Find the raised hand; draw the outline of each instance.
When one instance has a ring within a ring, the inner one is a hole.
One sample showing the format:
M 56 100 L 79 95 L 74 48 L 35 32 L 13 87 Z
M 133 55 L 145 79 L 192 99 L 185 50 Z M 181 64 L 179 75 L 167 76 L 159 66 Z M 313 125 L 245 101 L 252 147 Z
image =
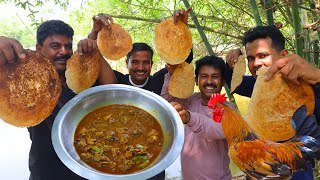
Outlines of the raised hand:
M 24 60 L 26 57 L 26 52 L 22 45 L 16 40 L 11 38 L 0 36 L 0 65 L 3 65 L 7 63 L 13 63 L 19 59 L 20 59 Z
M 111 28 L 110 23 L 114 21 L 113 20 L 111 16 L 106 14 L 100 13 L 97 15 L 92 17 L 93 23 L 93 27 L 91 32 L 89 33 L 88 38 L 95 40 L 97 37 L 97 35 L 104 25 L 105 26 L 108 28 Z
M 233 49 L 229 51 L 226 57 L 226 61 L 230 68 L 233 69 L 236 62 L 237 62 L 238 58 L 241 54 L 241 50 L 239 49 Z
M 181 119 L 184 124 L 188 123 L 190 120 L 190 116 L 189 112 L 182 107 L 179 103 L 175 102 L 171 102 L 170 104 L 175 108 L 179 115 Z
M 176 24 L 178 20 L 181 20 L 185 25 L 189 25 L 187 23 L 188 19 L 188 15 L 192 8 L 191 6 L 186 10 L 183 9 L 174 11 L 173 16 L 175 24 Z
M 175 69 L 180 66 L 180 64 L 172 65 L 167 63 L 166 66 L 167 69 L 170 74 L 172 75 Z
M 93 52 L 93 50 L 97 48 L 97 44 L 96 41 L 88 38 L 80 40 L 78 44 L 77 45 L 77 50 L 79 54 L 79 55 L 83 55 L 83 53 L 89 53 Z
M 272 64 L 266 75 L 266 80 L 270 80 L 274 74 L 278 71 L 280 71 L 285 79 L 298 85 L 300 84 L 299 80 L 302 80 L 313 85 L 314 85 L 320 82 L 320 70 L 316 67 L 301 57 L 295 54 L 290 54 L 278 60 Z

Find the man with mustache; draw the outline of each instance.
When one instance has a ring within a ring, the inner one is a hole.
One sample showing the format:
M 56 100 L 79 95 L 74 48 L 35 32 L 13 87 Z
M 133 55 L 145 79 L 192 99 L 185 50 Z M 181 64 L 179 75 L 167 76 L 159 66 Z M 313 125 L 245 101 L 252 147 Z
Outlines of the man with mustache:
M 71 99 L 76 95 L 67 87 L 65 74 L 66 68 L 66 61 L 73 55 L 72 43 L 74 32 L 70 26 L 62 21 L 58 20 L 50 20 L 42 23 L 37 30 L 37 40 L 36 49 L 46 58 L 53 61 L 53 64 L 57 70 L 62 84 L 62 91 L 58 102 L 51 115 L 48 117 L 38 125 L 28 128 L 28 129 L 32 143 L 29 155 L 29 160 L 30 180 L 70 180 L 83 179 L 83 178 L 74 173 L 64 165 L 55 152 L 51 140 L 51 130 L 56 116 L 60 109 Z M 20 43 L 15 39 L 4 37 L 0 37 L 0 65 L 4 65 L 7 63 L 14 63 L 18 59 L 25 59 L 26 57 L 25 51 Z M 102 84 L 115 83 L 115 78 L 111 68 L 104 60 L 101 64 L 105 74 L 100 74 L 99 81 Z M 97 48 L 96 42 L 90 39 L 83 39 L 78 44 L 78 54 L 89 53 Z
M 167 67 L 169 72 L 165 76 L 165 81 L 160 95 L 172 104 L 179 114 L 185 126 L 185 139 L 181 155 L 181 167 L 182 179 L 187 180 L 213 180 L 211 179 L 227 180 L 231 180 L 231 173 L 229 169 L 229 161 L 227 143 L 220 123 L 217 123 L 212 120 L 212 111 L 208 106 L 208 101 L 213 93 L 220 93 L 224 84 L 225 62 L 220 57 L 212 56 L 206 56 L 197 61 L 196 60 L 195 77 L 196 84 L 199 88 L 200 92 L 194 94 L 186 99 L 181 99 L 170 96 L 168 92 L 168 85 L 171 75 L 174 71 L 176 66 L 168 65 Z
M 133 86 L 145 89 L 160 95 L 162 87 L 164 80 L 164 76 L 167 72 L 166 67 L 151 75 L 151 70 L 153 63 L 152 57 L 154 53 L 152 49 L 148 44 L 144 43 L 133 43 L 131 51 L 127 54 L 126 59 L 126 65 L 128 69 L 129 74 L 126 75 L 114 70 L 115 75 L 117 80 L 119 84 L 124 84 Z M 88 37 L 94 40 L 97 38 L 98 33 L 104 25 L 109 25 L 109 23 L 113 21 L 111 16 L 103 14 L 98 15 L 100 16 L 93 16 L 93 26 L 92 30 L 89 34 Z M 174 12 L 173 16 L 175 20 L 179 19 L 187 25 L 188 15 L 192 7 L 190 7 L 186 10 L 178 10 Z M 189 63 L 193 60 L 193 54 L 191 50 L 189 57 L 185 61 Z
M 256 71 L 263 66 L 269 66 L 273 67 L 269 71 L 267 78 L 270 79 L 273 74 L 279 69 L 285 79 L 294 83 L 299 84 L 299 80 L 303 80 L 313 85 L 316 85 L 320 80 L 320 70 L 313 66 L 304 59 L 294 54 L 289 55 L 287 50 L 285 48 L 285 38 L 279 29 L 275 26 L 258 26 L 245 32 L 242 43 L 245 47 L 246 54 L 248 62 L 248 67 L 252 75 L 253 76 L 244 76 L 243 79 L 242 84 L 237 88 L 236 93 L 244 96 L 251 97 L 256 79 Z M 240 49 L 235 49 L 230 51 L 226 57 L 227 64 L 226 75 L 226 82 L 230 88 L 232 74 L 232 70 L 236 61 L 241 53 Z M 295 173 L 293 173 L 292 180 L 298 180 L 302 179 L 306 180 L 310 180 L 314 179 L 311 163 L 308 163 L 307 171 L 305 172 L 300 171 Z M 315 107 L 314 114 L 319 122 L 320 116 L 320 86 L 318 85 L 314 87 L 315 95 Z M 319 128 L 314 121 L 313 128 L 306 126 L 308 134 L 303 135 L 309 135 L 314 137 L 319 134 Z M 306 128 L 304 126 L 298 129 Z
M 163 83 L 164 83 L 164 76 L 168 70 L 165 68 L 161 69 L 153 75 L 151 75 L 151 70 L 153 63 L 152 57 L 154 53 L 152 49 L 148 44 L 144 43 L 133 43 L 131 51 L 127 54 L 126 59 L 126 65 L 128 69 L 129 74 L 123 74 L 115 70 L 114 69 L 114 73 L 116 77 L 117 83 L 124 84 L 140 88 L 142 88 L 157 94 L 160 95 Z M 102 29 L 103 26 L 109 26 L 109 23 L 113 21 L 111 16 L 103 14 L 98 15 L 93 17 L 93 27 L 91 32 L 89 33 L 88 37 L 94 40 L 97 39 L 98 32 Z M 178 10 L 174 12 L 173 16 L 175 20 L 179 19 L 187 25 L 188 14 L 191 9 L 191 7 L 187 10 Z M 165 180 L 165 171 L 162 172 L 155 176 L 150 178 L 150 180 Z M 191 50 L 190 54 L 186 60 L 189 64 L 193 58 L 193 54 Z

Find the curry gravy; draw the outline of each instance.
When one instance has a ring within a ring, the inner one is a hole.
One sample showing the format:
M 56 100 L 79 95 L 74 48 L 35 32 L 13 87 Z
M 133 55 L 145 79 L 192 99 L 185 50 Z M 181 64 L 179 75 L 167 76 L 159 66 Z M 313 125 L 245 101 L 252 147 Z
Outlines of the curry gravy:
M 91 112 L 82 119 L 76 129 L 74 141 L 75 148 L 78 154 L 83 161 L 93 168 L 106 173 L 113 174 L 129 174 L 144 169 L 154 161 L 161 152 L 164 138 L 162 129 L 156 118 L 144 110 L 130 105 L 125 105 L 117 104 L 115 105 L 109 105 L 95 110 Z

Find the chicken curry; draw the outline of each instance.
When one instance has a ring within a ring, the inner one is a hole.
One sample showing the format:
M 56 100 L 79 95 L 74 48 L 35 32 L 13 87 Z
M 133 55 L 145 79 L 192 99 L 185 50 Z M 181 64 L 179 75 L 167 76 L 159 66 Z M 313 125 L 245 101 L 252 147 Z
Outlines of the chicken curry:
M 106 173 L 113 174 L 130 174 L 148 167 L 158 156 L 162 149 L 164 138 L 162 129 L 156 118 L 147 112 L 134 106 L 117 104 L 119 105 L 109 105 L 95 110 L 84 117 L 80 122 L 76 129 L 74 140 L 74 145 L 78 154 L 83 161 L 93 168 Z

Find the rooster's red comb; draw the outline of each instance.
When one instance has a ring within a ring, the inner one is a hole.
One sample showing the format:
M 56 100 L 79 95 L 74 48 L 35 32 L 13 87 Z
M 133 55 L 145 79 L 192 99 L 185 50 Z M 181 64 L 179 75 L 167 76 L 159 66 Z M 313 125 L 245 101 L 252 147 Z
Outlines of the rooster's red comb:
M 227 97 L 226 98 L 225 94 L 221 94 L 217 93 L 216 94 L 212 94 L 208 103 L 208 107 L 212 109 L 213 109 L 215 104 L 217 103 L 221 103 L 226 101 Z

